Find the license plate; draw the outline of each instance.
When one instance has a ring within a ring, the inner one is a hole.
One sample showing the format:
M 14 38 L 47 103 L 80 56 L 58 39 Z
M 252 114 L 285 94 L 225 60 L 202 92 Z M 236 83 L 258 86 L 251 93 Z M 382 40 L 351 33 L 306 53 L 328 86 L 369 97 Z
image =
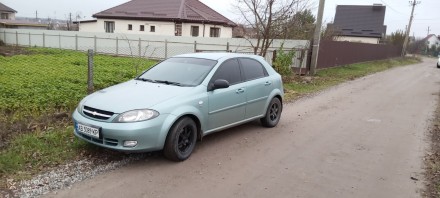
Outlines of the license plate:
M 78 123 L 77 124 L 77 128 L 78 132 L 84 133 L 85 134 L 99 139 L 100 138 L 99 133 L 99 128 L 92 127 L 88 126 Z

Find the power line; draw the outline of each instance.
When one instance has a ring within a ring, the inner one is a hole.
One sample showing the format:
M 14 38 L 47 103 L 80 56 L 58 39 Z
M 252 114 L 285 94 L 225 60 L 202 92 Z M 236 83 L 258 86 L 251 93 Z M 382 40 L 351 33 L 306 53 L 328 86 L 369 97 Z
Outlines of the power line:
M 399 14 L 406 15 L 408 14 L 406 14 L 402 13 L 398 11 L 392 7 L 382 0 L 381 1 L 382 3 L 395 12 Z

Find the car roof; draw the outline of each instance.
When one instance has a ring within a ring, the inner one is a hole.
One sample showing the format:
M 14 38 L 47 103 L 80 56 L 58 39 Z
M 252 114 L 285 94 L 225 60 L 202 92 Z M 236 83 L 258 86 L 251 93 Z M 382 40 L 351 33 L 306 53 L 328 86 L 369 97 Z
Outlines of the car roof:
M 214 60 L 218 60 L 224 58 L 246 57 L 253 58 L 261 58 L 261 56 L 245 54 L 235 53 L 216 52 L 211 52 L 213 53 L 195 53 L 185 54 L 174 56 L 172 57 L 186 57 L 201 58 Z

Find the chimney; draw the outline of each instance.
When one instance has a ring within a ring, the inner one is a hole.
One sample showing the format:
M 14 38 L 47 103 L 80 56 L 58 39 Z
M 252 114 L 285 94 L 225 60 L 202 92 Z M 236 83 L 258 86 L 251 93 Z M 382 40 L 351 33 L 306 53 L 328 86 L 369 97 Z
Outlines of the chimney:
M 382 4 L 376 3 L 374 4 L 373 5 L 373 11 L 381 11 L 384 7 Z

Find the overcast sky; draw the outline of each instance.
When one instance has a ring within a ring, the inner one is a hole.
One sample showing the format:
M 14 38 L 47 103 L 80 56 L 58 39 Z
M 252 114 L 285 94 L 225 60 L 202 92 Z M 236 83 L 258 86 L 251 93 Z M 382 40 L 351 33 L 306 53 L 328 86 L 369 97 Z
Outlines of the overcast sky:
M 34 17 L 38 11 L 38 17 L 47 18 L 67 19 L 70 12 L 75 16 L 80 16 L 86 19 L 91 19 L 91 15 L 114 6 L 127 2 L 129 0 L 107 0 L 103 1 L 87 0 L 40 0 L 36 1 L 24 0 L 0 0 L 0 2 L 18 11 L 17 16 Z M 371 5 L 375 3 L 387 5 L 385 21 L 384 23 L 387 27 L 387 35 L 399 29 L 403 30 L 408 23 L 411 11 L 411 6 L 407 0 L 325 0 L 324 21 L 326 23 L 333 21 L 336 5 Z M 416 6 L 414 20 L 411 32 L 411 35 L 415 34 L 416 37 L 425 37 L 428 32 L 428 27 L 430 27 L 430 34 L 440 35 L 440 0 L 420 0 L 420 4 Z M 240 17 L 235 14 L 232 5 L 238 0 L 199 0 L 235 22 Z M 310 0 L 312 5 L 313 13 L 317 14 L 318 0 Z

